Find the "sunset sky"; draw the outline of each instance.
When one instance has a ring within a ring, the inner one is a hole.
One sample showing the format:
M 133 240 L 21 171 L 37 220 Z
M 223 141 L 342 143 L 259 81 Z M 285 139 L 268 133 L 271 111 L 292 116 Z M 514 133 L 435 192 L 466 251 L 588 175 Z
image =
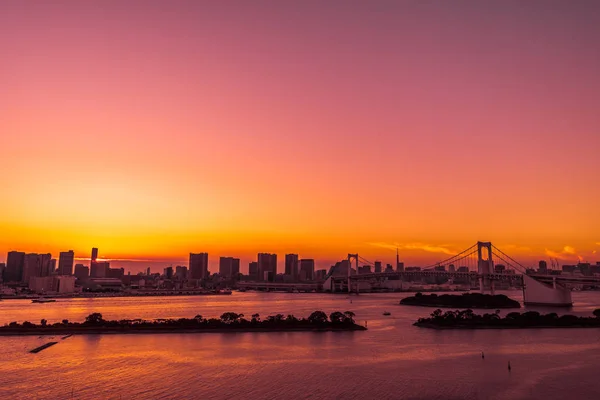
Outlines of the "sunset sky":
M 480 240 L 487 240 L 525 264 L 553 256 L 567 262 L 600 260 L 600 132 L 600 2 L 592 1 L 153 1 L 0 1 L 0 262 L 9 250 L 54 253 L 71 249 L 84 258 L 95 245 L 103 258 L 187 263 L 188 252 L 209 252 L 213 271 L 219 255 L 242 257 L 242 272 L 259 251 L 279 253 L 280 268 L 286 251 L 317 259 L 318 268 L 356 252 L 368 259 L 394 260 L 396 245 L 407 265 L 418 265 L 445 258 Z

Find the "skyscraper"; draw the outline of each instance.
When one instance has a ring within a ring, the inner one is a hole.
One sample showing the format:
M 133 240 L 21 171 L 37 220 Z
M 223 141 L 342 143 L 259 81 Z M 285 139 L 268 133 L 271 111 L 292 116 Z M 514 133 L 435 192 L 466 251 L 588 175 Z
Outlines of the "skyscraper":
M 275 277 L 277 273 L 277 255 L 268 253 L 258 253 L 258 280 L 274 281 Z
M 8 253 L 5 272 L 4 277 L 4 282 L 21 282 L 23 277 L 23 272 L 25 252 L 12 251 Z
M 296 254 L 286 254 L 285 257 L 285 274 L 290 276 L 294 279 L 292 280 L 297 280 L 298 278 L 298 255 Z
M 315 264 L 314 259 L 301 259 L 300 262 L 300 275 L 306 280 L 312 281 L 315 277 Z
M 98 248 L 92 248 L 91 257 L 91 261 L 94 262 L 97 260 L 98 256 Z
M 45 254 L 29 253 L 24 256 L 23 271 L 22 277 L 21 281 L 28 284 L 31 277 L 42 277 L 50 275 L 50 270 L 51 254 Z
M 249 276 L 250 280 L 259 280 L 258 267 L 258 263 L 256 262 L 250 262 L 249 265 Z
M 59 256 L 58 269 L 58 275 L 73 275 L 74 255 L 74 250 L 70 250 L 66 252 L 60 252 Z
M 89 267 L 86 266 L 82 264 L 76 264 L 74 270 L 74 274 L 76 278 L 80 279 L 84 279 L 89 277 L 89 271 L 90 273 Z
M 222 277 L 229 278 L 237 278 L 239 271 L 239 264 L 240 260 L 236 258 L 230 257 L 220 257 L 219 266 L 219 273 Z
M 189 267 L 190 279 L 206 279 L 208 276 L 208 253 L 199 253 L 195 254 L 190 252 Z

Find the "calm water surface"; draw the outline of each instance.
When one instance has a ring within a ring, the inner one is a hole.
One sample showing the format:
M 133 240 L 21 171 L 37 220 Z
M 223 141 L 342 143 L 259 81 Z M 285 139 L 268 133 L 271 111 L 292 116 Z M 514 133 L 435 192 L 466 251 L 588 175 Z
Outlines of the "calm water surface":
M 230 333 L 139 335 L 103 335 L 73 336 L 37 354 L 29 354 L 29 350 L 50 340 L 46 337 L 0 337 L 0 399 L 376 399 L 600 399 L 600 329 L 580 329 L 437 331 L 416 328 L 411 325 L 418 317 L 428 315 L 433 309 L 396 305 L 405 294 L 366 294 L 350 298 L 345 295 L 254 293 L 246 292 L 230 296 L 155 298 L 71 299 L 45 304 L 34 304 L 25 300 L 5 300 L 0 303 L 0 323 L 29 320 L 38 323 L 43 317 L 51 323 L 65 319 L 81 321 L 91 312 L 101 312 L 106 319 L 192 317 L 198 313 L 206 317 L 217 316 L 226 311 L 242 312 L 248 316 L 256 312 L 264 316 L 277 313 L 305 316 L 318 309 L 328 312 L 350 310 L 356 313 L 358 322 L 369 321 L 367 332 L 287 333 Z M 588 314 L 600 305 L 600 292 L 574 292 L 575 307 L 569 313 Z M 521 292 L 509 292 L 510 297 L 521 300 Z M 382 311 L 390 311 L 392 315 L 385 318 Z M 509 360 L 513 371 L 506 369 Z

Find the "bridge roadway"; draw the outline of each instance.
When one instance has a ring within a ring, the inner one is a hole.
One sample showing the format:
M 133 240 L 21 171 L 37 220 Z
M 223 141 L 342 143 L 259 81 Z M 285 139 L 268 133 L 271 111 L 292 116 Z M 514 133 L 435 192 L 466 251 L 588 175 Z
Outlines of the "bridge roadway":
M 236 286 L 240 289 L 260 290 L 283 291 L 290 291 L 294 290 L 310 292 L 314 290 L 318 291 L 322 289 L 322 282 L 306 283 L 261 282 L 255 282 L 239 281 Z
M 411 271 L 374 273 L 350 275 L 350 281 L 366 281 L 388 279 L 402 280 L 404 278 L 442 277 L 449 278 L 461 278 L 465 279 L 478 280 L 483 277 L 485 279 L 497 281 L 515 281 L 522 282 L 522 276 L 519 274 L 502 274 L 498 273 L 490 274 L 480 274 L 476 272 L 453 272 L 443 271 L 428 270 L 424 271 Z M 330 277 L 335 281 L 347 281 L 348 276 L 344 275 L 339 275 Z

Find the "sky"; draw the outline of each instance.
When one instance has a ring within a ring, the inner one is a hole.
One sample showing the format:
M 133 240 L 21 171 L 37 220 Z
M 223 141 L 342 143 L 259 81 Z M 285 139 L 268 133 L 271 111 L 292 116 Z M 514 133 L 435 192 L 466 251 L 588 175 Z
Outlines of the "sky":
M 422 265 L 446 258 L 480 240 L 489 241 L 523 263 L 544 259 L 599 261 L 600 191 L 600 3 L 593 1 L 251 1 L 0 1 L 0 261 L 9 250 L 54 253 L 71 249 L 84 259 L 95 245 L 103 258 L 125 261 L 134 270 L 150 262 L 184 264 L 190 252 L 208 252 L 213 271 L 220 255 L 241 257 L 243 272 L 259 252 L 278 252 L 280 267 L 287 251 L 317 260 L 318 269 L 355 252 L 370 260 L 395 261 L 396 247 L 407 265 Z

